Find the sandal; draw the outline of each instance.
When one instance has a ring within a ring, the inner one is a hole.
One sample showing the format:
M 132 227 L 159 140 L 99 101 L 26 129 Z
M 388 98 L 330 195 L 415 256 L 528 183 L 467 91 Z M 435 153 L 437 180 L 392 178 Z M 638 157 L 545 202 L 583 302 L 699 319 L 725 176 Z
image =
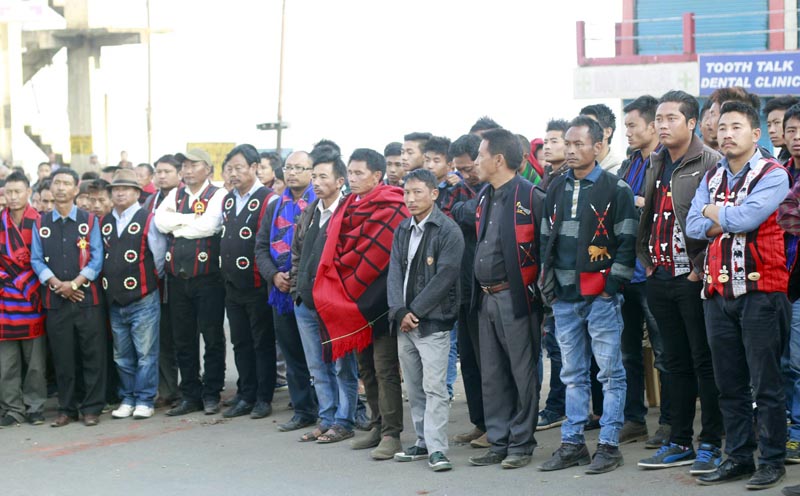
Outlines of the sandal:
M 317 437 L 316 442 L 320 444 L 327 444 L 334 443 L 354 437 L 354 431 L 345 429 L 342 425 L 333 425 L 327 432 Z
M 300 437 L 299 442 L 309 442 L 316 441 L 319 437 L 323 435 L 323 431 L 318 427 L 311 431 L 307 432 Z

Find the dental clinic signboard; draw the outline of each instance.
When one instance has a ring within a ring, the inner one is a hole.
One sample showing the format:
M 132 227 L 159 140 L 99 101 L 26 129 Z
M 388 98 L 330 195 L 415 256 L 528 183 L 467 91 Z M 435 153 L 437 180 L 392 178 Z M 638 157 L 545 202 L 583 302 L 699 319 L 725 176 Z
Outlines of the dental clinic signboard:
M 759 53 L 728 55 L 703 55 L 699 56 L 700 82 L 700 96 L 709 96 L 715 89 L 736 86 L 740 86 L 753 93 L 763 96 L 774 96 L 790 94 L 796 95 L 800 93 L 800 53 L 772 53 Z

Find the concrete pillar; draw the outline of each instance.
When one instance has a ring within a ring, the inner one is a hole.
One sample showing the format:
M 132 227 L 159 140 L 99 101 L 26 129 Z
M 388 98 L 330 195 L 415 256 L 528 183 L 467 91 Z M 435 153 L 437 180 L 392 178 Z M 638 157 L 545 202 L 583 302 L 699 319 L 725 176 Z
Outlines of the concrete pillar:
M 86 169 L 93 146 L 92 139 L 91 84 L 91 71 L 90 58 L 93 54 L 90 45 L 85 41 L 80 42 L 76 41 L 68 47 L 68 112 L 70 135 L 70 162 L 73 168 L 80 172 Z M 67 29 L 83 30 L 89 28 L 89 0 L 65 0 L 64 5 L 64 14 Z
M 798 0 L 785 0 L 784 7 L 784 50 L 796 50 L 798 47 Z
M 13 154 L 15 149 L 21 149 L 22 143 L 25 138 L 22 121 L 19 116 L 14 114 L 14 109 L 18 109 L 22 90 L 22 63 L 21 28 L 19 23 L 0 23 L 0 159 L 5 160 L 13 164 Z

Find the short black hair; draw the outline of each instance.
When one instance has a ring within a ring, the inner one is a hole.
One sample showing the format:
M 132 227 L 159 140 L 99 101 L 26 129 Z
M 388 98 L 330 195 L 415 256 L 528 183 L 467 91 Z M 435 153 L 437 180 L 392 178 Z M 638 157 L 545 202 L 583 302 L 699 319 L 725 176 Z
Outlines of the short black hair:
M 273 169 L 279 168 L 283 166 L 283 161 L 281 157 L 278 153 L 274 152 L 261 152 L 259 155 L 260 159 L 266 159 L 269 161 L 270 165 Z
M 93 171 L 87 171 L 83 173 L 82 173 L 80 178 L 81 182 L 86 181 L 91 181 L 96 179 L 99 178 L 99 174 L 97 172 Z
M 282 166 L 281 167 L 273 168 L 274 176 L 281 181 L 285 181 L 284 174 L 284 170 Z
M 410 171 L 404 178 L 404 183 L 407 185 L 411 180 L 415 180 L 424 183 L 427 188 L 432 191 L 437 189 L 436 179 L 434 174 L 430 170 L 421 168 Z
M 523 157 L 530 152 L 531 147 L 532 143 L 527 137 L 521 134 L 516 134 L 520 146 Z M 543 147 L 543 143 L 539 143 L 537 146 L 537 150 Z
M 487 116 L 482 116 L 473 124 L 468 133 L 473 133 L 495 129 L 498 129 L 502 127 L 495 121 L 491 118 Z
M 423 153 L 431 152 L 437 154 L 442 155 L 446 157 L 448 156 L 448 152 L 451 142 L 448 138 L 444 137 L 436 136 L 432 136 L 425 144 L 422 149 Z
M 717 89 L 710 95 L 709 99 L 721 106 L 726 102 L 731 101 L 736 101 L 751 105 L 757 112 L 760 108 L 760 98 L 756 95 L 747 91 L 743 87 L 733 86 L 735 87 L 721 88 Z
M 52 166 L 49 162 L 40 162 L 37 167 L 37 172 L 39 167 L 40 169 L 43 166 L 53 167 Z
M 428 140 L 432 139 L 432 134 L 427 132 L 412 132 L 404 135 L 404 141 L 413 141 L 419 144 L 420 149 L 423 149 Z
M 174 167 L 176 171 L 180 171 L 182 163 L 172 154 L 165 154 L 153 163 L 156 168 L 159 163 L 165 163 L 170 165 Z
M 584 115 L 580 115 L 573 119 L 569 124 L 569 128 L 578 127 L 587 127 L 593 144 L 602 142 L 603 138 L 603 128 L 600 123 Z
M 499 128 L 485 131 L 482 136 L 482 140 L 486 141 L 488 145 L 488 151 L 493 155 L 503 155 L 506 162 L 507 167 L 512 170 L 518 170 L 522 162 L 523 156 L 518 136 L 505 129 Z
M 638 111 L 643 120 L 648 124 L 654 121 L 657 107 L 659 102 L 656 98 L 650 95 L 641 95 L 623 108 L 623 112 L 627 114 L 634 111 Z
M 386 171 L 386 162 L 384 156 L 372 149 L 366 148 L 359 148 L 354 150 L 349 159 L 348 163 L 355 161 L 362 161 L 366 162 L 368 169 L 372 172 L 380 172 L 382 176 Z
M 402 143 L 396 142 L 390 142 L 384 149 L 384 157 L 397 156 L 401 155 L 402 151 Z
M 611 134 L 608 139 L 608 143 L 611 144 L 616 127 L 616 117 L 612 110 L 606 104 L 594 104 L 592 105 L 588 105 L 581 109 L 580 115 L 594 115 L 604 130 L 605 128 L 611 128 Z
M 138 164 L 137 164 L 136 168 L 143 168 L 147 170 L 149 175 L 152 176 L 154 173 L 154 168 L 151 164 L 147 163 L 140 163 Z
M 25 184 L 26 188 L 30 187 L 30 181 L 26 175 L 17 171 L 14 171 L 7 176 L 5 180 L 6 183 L 13 182 L 21 182 Z
M 687 122 L 691 119 L 695 119 L 697 121 L 699 118 L 699 105 L 696 98 L 686 92 L 679 90 L 672 90 L 664 94 L 658 101 L 659 105 L 663 103 L 679 103 L 679 110 L 684 116 Z
M 561 131 L 563 136 L 566 132 L 569 127 L 569 122 L 563 119 L 551 119 L 547 124 L 546 128 L 546 132 L 557 131 Z
M 49 190 L 52 182 L 50 178 L 47 179 L 42 181 L 36 191 L 40 193 L 46 190 Z
M 326 146 L 332 148 L 337 153 L 341 156 L 341 148 L 337 143 L 332 140 L 327 139 L 323 138 L 313 145 L 312 151 L 317 148 Z
M 701 121 L 708 110 L 709 110 L 713 103 L 713 101 L 709 99 L 706 99 L 701 108 L 700 108 L 698 120 Z
M 786 110 L 800 102 L 800 99 L 790 95 L 783 96 L 777 97 L 766 102 L 763 112 L 765 116 L 768 116 L 772 111 L 777 110 Z
M 720 113 L 720 117 L 726 113 L 737 112 L 746 116 L 750 124 L 752 129 L 760 129 L 760 118 L 757 110 L 750 105 L 744 102 L 734 101 L 728 101 L 721 106 Z
M 62 167 L 51 173 L 50 177 L 51 183 L 57 175 L 68 175 L 73 178 L 74 182 L 76 186 L 79 184 L 80 180 L 78 173 L 74 170 L 70 168 Z
M 101 171 L 103 173 L 109 173 L 113 174 L 117 172 L 117 171 L 121 169 L 121 167 L 112 165 L 111 166 L 107 166 L 102 168 Z
M 241 154 L 248 165 L 259 164 L 261 158 L 257 149 L 252 144 L 241 144 L 234 147 L 226 156 L 223 162 L 224 165 L 237 154 Z
M 783 127 L 785 131 L 787 121 L 792 118 L 800 120 L 800 103 L 799 103 L 792 106 L 788 109 L 784 115 L 783 122 Z
M 346 167 L 339 153 L 333 148 L 329 146 L 325 146 L 321 147 L 317 147 L 309 153 L 312 160 L 312 168 L 323 163 L 331 163 L 333 172 L 336 178 L 342 178 L 346 179 L 347 175 Z
M 106 192 L 107 188 L 110 184 L 109 182 L 103 179 L 95 179 L 88 184 L 87 189 L 87 193 L 91 194 L 95 192 Z
M 448 150 L 448 161 L 452 161 L 453 159 L 462 155 L 467 154 L 473 162 L 477 157 L 481 140 L 479 136 L 472 134 L 467 134 L 461 136 L 451 144 Z

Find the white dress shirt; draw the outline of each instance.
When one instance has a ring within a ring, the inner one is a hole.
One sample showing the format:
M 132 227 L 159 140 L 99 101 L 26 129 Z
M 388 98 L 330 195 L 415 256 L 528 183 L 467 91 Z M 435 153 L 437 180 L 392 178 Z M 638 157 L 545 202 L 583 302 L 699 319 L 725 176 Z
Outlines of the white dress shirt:
M 176 238 L 199 239 L 212 236 L 220 230 L 222 222 L 222 204 L 227 192 L 224 188 L 219 188 L 210 199 L 204 213 L 199 216 L 193 213 L 177 213 L 176 195 L 179 188 L 174 188 L 167 196 L 156 211 L 154 220 L 157 227 L 164 234 L 172 233 Z M 207 179 L 195 194 L 187 186 L 186 191 L 189 196 L 187 201 L 191 206 L 206 189 L 211 184 Z

